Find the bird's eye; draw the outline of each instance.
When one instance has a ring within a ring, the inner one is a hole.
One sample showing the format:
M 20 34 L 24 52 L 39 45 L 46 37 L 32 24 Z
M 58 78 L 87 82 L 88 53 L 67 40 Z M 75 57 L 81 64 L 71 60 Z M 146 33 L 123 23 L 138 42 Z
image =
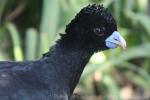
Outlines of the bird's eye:
M 99 36 L 103 36 L 104 35 L 105 27 L 101 27 L 103 28 L 96 28 L 94 29 L 94 33 Z

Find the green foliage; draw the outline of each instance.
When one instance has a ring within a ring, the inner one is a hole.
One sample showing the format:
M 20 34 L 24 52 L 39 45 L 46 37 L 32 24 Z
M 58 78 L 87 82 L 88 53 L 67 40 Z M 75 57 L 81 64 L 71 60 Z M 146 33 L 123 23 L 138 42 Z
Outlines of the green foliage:
M 38 33 L 36 29 L 31 28 L 27 30 L 26 33 L 26 38 L 25 43 L 26 41 L 25 46 L 25 59 L 27 60 L 31 60 L 36 59 L 37 48 L 37 44 L 38 40 L 37 42 L 38 37 Z
M 121 51 L 118 49 L 106 51 L 100 54 L 101 55 L 98 59 L 97 56 L 93 56 L 83 73 L 80 82 L 79 87 L 86 91 L 81 91 L 81 93 L 95 95 L 92 81 L 96 81 L 98 88 L 99 94 L 106 99 L 111 95 L 115 95 L 115 100 L 121 99 L 120 93 L 124 86 L 130 85 L 131 87 L 135 87 L 141 89 L 141 91 L 150 91 L 150 67 L 149 69 L 150 61 L 150 27 L 150 16 L 146 13 L 148 9 L 148 0 L 43 0 L 29 1 L 31 0 L 17 2 L 17 0 L 13 0 L 9 3 L 8 0 L 1 0 L 0 3 L 0 60 L 6 60 L 10 59 L 17 60 L 29 60 L 38 59 L 44 53 L 48 51 L 49 47 L 53 45 L 55 40 L 58 38 L 58 32 L 64 32 L 65 27 L 80 9 L 85 6 L 92 3 L 102 4 L 110 10 L 114 16 L 118 24 L 118 31 L 124 36 L 127 41 L 127 50 Z M 97 80 L 90 76 L 94 76 L 97 71 L 101 73 L 101 77 Z M 132 88 L 132 89 L 136 95 L 139 92 Z M 118 79 L 119 76 L 122 79 Z M 119 84 L 125 84 L 122 86 Z M 88 81 L 91 80 L 91 82 Z
M 44 52 L 48 51 L 49 47 L 52 46 L 53 43 L 55 38 L 56 38 L 56 32 L 58 31 L 55 31 L 59 29 L 57 29 L 59 22 L 58 24 L 59 20 L 59 9 L 60 11 L 59 4 L 59 0 L 44 0 L 43 3 L 42 17 L 41 21 L 40 30 L 40 41 L 39 52 L 39 56 Z
M 10 33 L 12 38 L 13 46 L 14 56 L 16 60 L 23 60 L 23 55 L 21 47 L 21 46 L 20 42 L 21 44 L 20 40 L 19 33 L 16 28 L 14 24 L 9 23 L 6 25 Z

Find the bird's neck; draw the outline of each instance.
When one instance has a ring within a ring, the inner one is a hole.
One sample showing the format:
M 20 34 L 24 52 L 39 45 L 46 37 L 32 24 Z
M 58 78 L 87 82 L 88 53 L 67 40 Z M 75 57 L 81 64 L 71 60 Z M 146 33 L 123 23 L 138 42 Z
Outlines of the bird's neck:
M 66 48 L 62 46 L 61 47 L 59 43 L 53 48 L 52 52 L 51 50 L 50 58 L 54 58 L 50 60 L 54 60 L 52 61 L 55 62 L 56 71 L 58 72 L 60 76 L 63 80 L 69 87 L 70 89 L 70 93 L 72 93 L 79 80 L 82 73 L 86 64 L 87 64 L 90 58 L 93 53 L 86 50 L 84 50 L 80 48 L 76 44 L 76 46 L 70 48 Z

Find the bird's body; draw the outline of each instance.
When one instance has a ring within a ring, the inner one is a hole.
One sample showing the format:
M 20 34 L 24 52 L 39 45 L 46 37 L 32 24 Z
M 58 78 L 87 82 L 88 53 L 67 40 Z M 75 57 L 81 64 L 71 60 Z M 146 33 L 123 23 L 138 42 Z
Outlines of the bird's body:
M 73 50 L 57 49 L 61 47 L 60 46 L 56 46 L 51 52 L 50 56 L 46 56 L 36 61 L 18 62 L 1 62 L 0 65 L 1 65 L 0 72 L 0 89 L 4 89 L 4 91 L 0 91 L 0 98 L 2 98 L 4 99 L 6 93 L 6 100 L 67 100 L 69 94 L 70 96 L 73 91 L 73 90 L 78 82 L 78 81 L 83 70 L 85 65 L 86 65 L 92 54 L 93 53 L 88 53 L 77 48 Z M 63 68 L 58 68 L 58 66 L 62 67 Z M 8 99 L 8 97 L 10 98 L 12 99 Z M 71 59 L 73 60 L 68 60 Z M 9 96 L 7 95 L 10 94 Z M 17 95 L 16 97 L 14 96 Z
M 56 43 L 50 51 L 44 55 L 41 59 L 33 61 L 15 62 L 10 62 L 6 61 L 0 62 L 0 100 L 68 100 L 78 82 L 81 75 L 85 67 L 93 53 L 99 51 L 108 49 L 112 42 L 107 45 L 106 46 L 105 42 L 106 38 L 110 37 L 113 32 L 118 30 L 114 20 L 110 13 L 107 12 L 102 6 L 94 5 L 89 5 L 80 11 L 77 15 L 66 28 L 66 34 L 61 34 L 61 39 L 56 42 Z M 107 41 L 106 42 L 110 42 L 108 38 Z

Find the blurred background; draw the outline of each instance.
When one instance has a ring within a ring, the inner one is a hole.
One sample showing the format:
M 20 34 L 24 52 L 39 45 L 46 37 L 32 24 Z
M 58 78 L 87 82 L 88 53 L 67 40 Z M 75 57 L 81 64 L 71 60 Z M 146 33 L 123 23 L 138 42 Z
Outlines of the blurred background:
M 55 42 L 59 37 L 59 33 L 62 32 L 63 33 L 66 26 L 75 15 L 81 9 L 87 5 L 95 3 L 98 4 L 102 4 L 110 10 L 117 22 L 119 31 L 127 41 L 127 50 L 123 51 L 117 49 L 106 51 L 102 53 L 97 53 L 93 55 L 89 63 L 86 67 L 83 73 L 79 83 L 75 91 L 75 92 L 81 96 L 76 95 L 76 97 L 82 98 L 81 100 L 132 100 L 149 100 L 150 98 L 150 0 L 0 0 L 0 61 L 7 60 L 21 61 L 24 60 L 33 60 L 37 59 L 41 57 L 43 53 L 47 52 L 49 49 Z

